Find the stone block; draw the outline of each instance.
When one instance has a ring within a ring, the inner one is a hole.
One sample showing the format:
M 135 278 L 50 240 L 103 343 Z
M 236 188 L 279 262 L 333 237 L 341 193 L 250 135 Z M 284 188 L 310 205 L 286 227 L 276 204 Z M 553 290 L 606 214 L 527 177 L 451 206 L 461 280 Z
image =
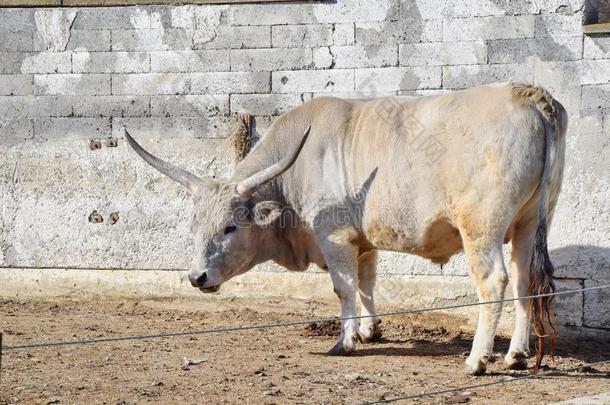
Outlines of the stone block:
M 127 127 L 132 134 L 141 134 L 148 137 L 161 138 L 183 138 L 196 139 L 203 138 L 208 139 L 221 138 L 225 138 L 229 136 L 235 124 L 235 118 L 222 116 L 212 117 L 158 117 L 136 118 L 118 118 L 113 121 L 113 136 L 118 137 L 123 136 L 123 127 Z
M 41 52 L 28 55 L 22 60 L 21 71 L 23 73 L 70 73 L 72 68 L 71 52 Z
M 314 14 L 312 5 L 305 3 L 289 3 L 283 4 L 278 3 L 274 4 L 267 4 L 263 7 L 259 4 L 243 4 L 231 6 L 228 13 L 228 20 L 231 25 L 267 25 L 300 24 L 312 24 L 318 22 Z
M 380 0 L 372 2 L 367 0 L 345 0 L 340 3 L 320 2 L 312 5 L 314 15 L 317 22 L 324 23 L 345 23 L 375 21 L 383 21 L 392 17 L 396 10 L 397 3 L 393 0 Z
M 34 76 L 34 94 L 39 95 L 109 95 L 111 86 L 110 81 L 110 75 L 102 74 L 39 74 Z
M 89 8 L 79 8 L 75 19 L 73 23 L 72 28 L 76 30 L 95 30 L 122 29 L 126 30 L 139 29 L 148 29 L 154 27 L 159 27 L 159 17 L 158 13 L 150 12 L 148 8 L 144 7 L 93 7 Z
M 16 31 L 33 31 L 35 26 L 34 17 L 34 8 L 4 8 L 0 10 L 0 29 L 7 32 Z
M 601 84 L 599 85 L 588 85 L 582 87 L 582 109 L 610 109 L 610 84 Z
M 427 67 L 421 66 L 422 67 L 396 68 L 385 68 L 363 69 L 357 70 L 355 74 L 355 80 L 356 90 L 362 94 L 362 97 L 367 97 L 390 91 L 396 91 L 435 88 L 441 88 L 441 68 L 436 66 L 431 66 Z
M 184 50 L 188 50 L 193 48 L 193 34 L 183 29 L 139 29 L 137 30 L 112 30 L 111 34 L 112 38 L 112 51 L 162 51 L 169 50 L 173 51 Z
M 218 116 L 229 116 L 229 95 L 185 95 L 183 96 L 153 96 L 150 101 L 151 109 L 151 116 L 156 117 L 206 117 L 210 118 Z
M 12 75 L 0 75 L 0 96 L 18 96 L 29 95 L 33 93 L 33 76 L 24 74 L 16 74 Z
M 231 71 L 263 71 L 286 70 L 294 70 L 306 68 L 312 64 L 312 53 L 311 49 L 305 48 L 290 48 L 286 49 L 275 48 L 271 49 L 247 49 L 231 50 Z
M 14 31 L 6 30 L 4 27 L 0 26 L 0 38 L 3 38 L 0 42 L 0 52 L 31 52 L 33 49 L 33 36 L 32 32 L 28 31 Z M 1 16 L 0 19 L 1 22 Z
M 558 326 L 569 327 L 580 327 L 583 323 L 583 293 L 557 295 L 554 300 L 555 312 Z M 556 291 L 577 290 L 583 288 L 583 282 L 579 280 L 560 279 L 555 281 Z
M 443 20 L 443 25 L 442 29 L 443 41 L 453 42 L 454 41 L 470 41 L 498 39 L 532 38 L 534 35 L 534 24 L 535 18 L 531 15 L 522 15 L 520 16 L 504 16 L 480 17 L 449 19 Z
M 445 17 L 466 17 L 511 15 L 511 16 L 527 14 L 534 12 L 536 4 L 528 0 L 497 0 L 492 2 L 487 0 L 429 0 L 421 2 L 420 9 L 422 11 L 422 5 L 430 1 L 435 5 L 441 2 L 442 6 L 441 16 Z
M 488 41 L 489 59 L 489 63 L 493 64 L 526 62 L 529 59 L 538 59 L 544 61 L 571 61 L 580 59 L 582 54 L 582 37 L 562 37 L 556 38 L 545 37 L 541 38 L 496 40 Z
M 594 290 L 585 292 L 584 307 L 584 325 L 588 327 L 610 329 L 610 311 L 608 311 L 610 299 L 610 288 L 606 288 L 604 289 Z M 584 284 L 585 288 L 606 285 L 610 284 L 610 277 L 606 277 L 602 280 L 585 280 Z
M 70 39 L 67 45 L 67 50 L 85 50 L 93 52 L 94 51 L 111 51 L 111 32 L 107 30 L 71 30 Z
M 185 94 L 189 92 L 190 84 L 190 75 L 181 73 L 144 73 L 140 74 L 112 74 L 112 94 L 125 95 Z
M 0 74 L 6 75 L 9 74 L 16 74 L 21 73 L 21 69 L 24 59 L 28 58 L 32 54 L 26 53 L 0 53 Z
M 149 98 L 145 96 L 76 96 L 71 98 L 74 117 L 145 117 L 150 115 Z
M 150 65 L 149 54 L 144 52 L 122 52 L 74 52 L 72 57 L 73 69 L 73 73 L 144 73 L 150 71 Z
M 572 278 L 587 279 L 596 278 L 606 270 L 610 264 L 610 247 L 592 245 L 592 244 L 572 244 L 551 250 L 550 256 L 551 260 L 555 267 L 555 276 L 562 278 L 568 277 Z M 565 229 L 574 226 L 574 220 L 571 223 L 564 220 L 554 221 L 552 231 L 550 235 L 549 242 L 557 243 L 557 240 Z M 577 165 L 578 169 L 590 171 L 593 166 L 600 166 L 594 162 L 591 166 Z M 571 198 L 574 193 L 570 190 L 566 190 L 561 197 Z M 580 226 L 586 225 L 586 221 L 580 220 L 575 223 Z M 558 214 L 563 214 L 564 208 L 558 205 Z M 574 208 L 570 206 L 565 210 L 568 212 L 575 212 Z M 575 156 L 575 159 L 581 160 L 583 154 Z M 596 133 L 589 138 L 590 139 L 597 135 L 599 138 L 599 133 Z M 579 147 L 587 141 L 583 141 L 578 144 Z M 592 145 L 591 148 L 600 147 L 597 145 Z M 580 201 L 576 201 L 574 205 L 578 205 Z M 596 160 L 599 160 L 598 156 L 594 156 Z
M 572 37 L 575 36 L 582 36 L 583 32 L 582 15 L 579 13 L 569 15 L 553 13 L 555 14 L 544 14 L 536 16 L 535 25 L 535 37 L 552 37 L 554 38 L 564 36 Z
M 109 30 L 73 30 L 70 31 L 70 36 L 65 50 L 94 51 L 111 51 L 111 36 Z M 39 32 L 34 32 L 34 42 L 33 47 L 34 51 L 44 51 L 48 48 L 45 43 L 41 38 Z
M 274 48 L 301 48 L 305 47 L 310 48 L 322 46 L 329 46 L 333 44 L 333 38 L 334 28 L 332 24 L 299 24 L 295 25 L 275 25 L 271 27 L 271 38 Z
M 33 126 L 33 122 L 31 119 L 2 117 L 0 120 L 0 145 L 8 145 L 15 144 L 25 139 L 32 138 L 34 133 Z
M 333 45 L 334 41 L 333 36 L 335 32 L 332 24 L 304 24 L 302 25 L 280 25 L 272 26 L 272 41 L 273 47 L 280 48 L 291 48 L 314 47 L 328 46 Z M 341 40 L 341 33 L 337 35 Z M 343 33 L 344 38 L 347 37 L 346 33 Z M 353 29 L 352 31 L 352 41 L 353 39 Z
M 175 51 L 151 52 L 150 56 L 152 72 L 198 72 L 221 71 L 230 71 L 230 58 L 228 50 L 208 50 L 198 51 L 186 50 L 184 51 Z
M 298 71 L 282 71 L 272 72 L 272 91 L 275 93 L 290 93 L 313 92 L 335 92 L 352 91 L 354 88 L 354 70 L 300 70 Z
M 583 10 L 584 8 L 589 9 L 588 4 L 586 8 L 585 5 L 586 0 L 548 0 L 544 2 L 534 3 L 532 9 L 532 14 L 545 14 L 556 13 L 569 15 L 588 11 L 590 10 Z
M 523 63 L 519 64 L 489 65 L 453 66 L 443 66 L 443 87 L 449 89 L 460 89 L 473 87 L 479 85 L 497 82 L 515 81 L 516 82 L 532 82 L 534 78 L 534 69 L 532 63 Z
M 300 94 L 235 94 L 231 96 L 231 113 L 248 113 L 253 115 L 268 116 L 277 116 L 294 108 L 303 104 L 303 100 Z
M 582 79 L 582 61 L 552 62 L 536 61 L 534 68 L 535 72 L 534 80 L 538 84 L 546 88 L 556 99 L 560 101 L 571 115 L 580 109 L 580 104 L 581 82 L 577 78 Z
M 399 21 L 388 21 L 374 22 L 356 23 L 355 26 L 356 43 L 364 45 L 382 45 L 392 43 L 405 43 L 436 42 L 442 40 L 442 20 L 417 20 L 406 22 L 401 20 Z
M 398 47 L 395 45 L 384 45 L 382 46 L 372 46 L 368 47 L 360 46 L 336 46 L 314 49 L 313 55 L 314 65 L 317 68 L 335 68 L 339 69 L 350 68 L 384 67 L 397 66 L 398 62 Z
M 222 94 L 245 93 L 265 93 L 271 91 L 270 78 L 270 72 L 212 72 L 208 73 L 191 73 L 191 94 Z
M 428 261 L 415 255 L 391 252 L 379 252 L 378 274 L 384 278 L 386 277 L 412 275 L 441 276 L 441 271 L 440 266 L 433 265 Z
M 582 84 L 604 84 L 608 83 L 608 79 L 610 76 L 610 59 L 597 59 L 593 60 L 583 60 L 582 64 L 579 66 L 581 75 L 580 80 Z
M 62 52 L 66 50 L 70 37 L 70 31 L 77 14 L 77 10 L 72 8 L 37 8 L 34 13 L 36 32 L 35 33 L 37 44 L 43 51 L 54 52 Z
M 584 58 L 589 59 L 610 59 L 610 36 L 600 36 L 596 37 L 590 36 L 584 36 Z
M 334 45 L 350 45 L 354 44 L 355 40 L 355 28 L 354 23 L 348 22 L 350 23 L 339 23 L 333 25 L 333 29 L 332 36 Z
M 487 59 L 487 49 L 484 41 L 474 41 L 470 42 L 432 43 L 408 44 L 402 44 L 399 48 L 400 66 L 420 66 L 443 65 L 457 65 L 480 64 L 485 64 Z
M 4 117 L 17 118 L 59 117 L 65 117 L 72 115 L 72 107 L 70 102 L 65 97 L 57 96 L 0 96 L 0 116 Z
M 109 118 L 41 118 L 33 120 L 34 124 L 34 137 L 39 140 L 60 139 L 70 139 L 68 138 L 83 139 L 103 138 L 111 136 L 111 124 Z
M 268 26 L 230 26 L 222 25 L 217 28 L 214 37 L 208 42 L 198 43 L 194 44 L 194 49 L 235 49 L 258 48 L 271 48 L 271 31 L 272 27 Z

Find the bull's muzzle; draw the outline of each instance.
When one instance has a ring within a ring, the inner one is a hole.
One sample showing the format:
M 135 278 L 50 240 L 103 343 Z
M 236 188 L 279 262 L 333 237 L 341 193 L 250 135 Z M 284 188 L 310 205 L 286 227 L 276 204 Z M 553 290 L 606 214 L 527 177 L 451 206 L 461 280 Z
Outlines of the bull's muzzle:
M 193 287 L 200 288 L 204 286 L 207 279 L 207 273 L 205 272 L 201 274 L 194 274 L 192 271 L 188 276 L 189 280 L 191 283 Z
M 206 282 L 208 281 L 207 273 L 205 272 L 200 274 L 189 273 L 188 277 L 190 282 L 191 282 L 192 286 L 197 288 L 201 291 L 205 293 L 213 293 L 218 291 L 221 285 L 210 285 L 206 286 Z

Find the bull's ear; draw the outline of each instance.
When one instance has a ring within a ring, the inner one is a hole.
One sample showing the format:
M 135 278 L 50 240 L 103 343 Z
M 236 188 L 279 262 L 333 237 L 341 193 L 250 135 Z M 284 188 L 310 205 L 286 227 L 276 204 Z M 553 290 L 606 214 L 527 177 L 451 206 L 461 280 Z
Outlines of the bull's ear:
M 264 201 L 256 204 L 252 211 L 252 217 L 255 224 L 261 226 L 267 226 L 274 222 L 282 213 L 282 207 L 278 202 L 274 201 Z

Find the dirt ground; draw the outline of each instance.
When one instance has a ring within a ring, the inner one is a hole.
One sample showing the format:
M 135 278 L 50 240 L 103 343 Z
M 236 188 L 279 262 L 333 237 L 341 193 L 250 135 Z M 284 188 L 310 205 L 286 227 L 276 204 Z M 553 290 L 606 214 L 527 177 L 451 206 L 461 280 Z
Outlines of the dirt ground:
M 147 402 L 209 404 L 223 403 L 282 404 L 290 403 L 321 404 L 364 403 L 424 392 L 513 378 L 531 371 L 504 371 L 502 361 L 490 364 L 486 376 L 473 377 L 462 374 L 462 365 L 472 337 L 465 320 L 454 316 L 430 313 L 425 315 L 383 319 L 383 342 L 358 346 L 359 350 L 350 357 L 332 357 L 325 354 L 334 344 L 339 329 L 331 323 L 265 330 L 34 349 L 4 351 L 2 362 L 0 404 L 25 403 L 80 403 L 127 404 Z M 221 299 L 203 295 L 200 300 L 67 300 L 23 301 L 0 300 L 0 328 L 4 333 L 4 345 L 174 331 L 184 331 L 323 317 L 335 315 L 338 307 L 311 302 L 284 300 Z M 410 402 L 427 403 L 521 404 L 545 403 L 610 391 L 610 364 L 590 369 L 442 395 Z M 610 359 L 609 342 L 579 339 L 560 341 L 553 368 L 576 367 L 586 362 Z M 496 347 L 499 353 L 507 349 L 509 340 L 499 336 Z M 185 359 L 197 364 L 185 365 Z

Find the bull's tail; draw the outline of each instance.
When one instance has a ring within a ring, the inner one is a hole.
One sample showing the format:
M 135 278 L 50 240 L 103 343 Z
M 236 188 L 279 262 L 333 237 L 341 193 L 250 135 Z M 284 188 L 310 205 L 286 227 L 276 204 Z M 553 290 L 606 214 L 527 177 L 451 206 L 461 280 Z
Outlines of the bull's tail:
M 560 152 L 558 139 L 566 123 L 563 107 L 545 90 L 539 87 L 523 85 L 525 86 L 515 86 L 514 93 L 518 98 L 527 99 L 537 108 L 543 118 L 545 131 L 544 165 L 539 189 L 540 199 L 538 210 L 538 225 L 536 231 L 530 268 L 530 275 L 529 294 L 534 295 L 542 295 L 551 293 L 555 291 L 554 276 L 554 268 L 550 260 L 547 243 L 547 232 L 551 213 L 550 200 L 556 196 L 558 184 L 553 184 L 561 181 L 558 177 L 562 168 L 561 158 L 557 159 Z M 540 368 L 545 350 L 545 338 L 551 338 L 551 354 L 555 346 L 557 334 L 553 312 L 553 296 L 545 296 L 532 299 L 532 311 L 533 327 L 536 338 L 536 361 L 534 369 L 536 372 Z
M 554 268 L 549 257 L 547 242 L 547 220 L 546 215 L 541 215 L 542 208 L 539 211 L 539 221 L 536 233 L 530 270 L 530 278 L 529 291 L 531 295 L 541 295 L 551 293 L 555 291 L 554 277 L 553 278 Z M 555 321 L 553 313 L 553 296 L 544 296 L 532 299 L 532 315 L 534 331 L 536 338 L 536 359 L 534 370 L 537 372 L 541 365 L 545 350 L 545 338 L 550 336 L 551 344 L 551 354 L 555 348 L 557 332 L 555 326 Z

